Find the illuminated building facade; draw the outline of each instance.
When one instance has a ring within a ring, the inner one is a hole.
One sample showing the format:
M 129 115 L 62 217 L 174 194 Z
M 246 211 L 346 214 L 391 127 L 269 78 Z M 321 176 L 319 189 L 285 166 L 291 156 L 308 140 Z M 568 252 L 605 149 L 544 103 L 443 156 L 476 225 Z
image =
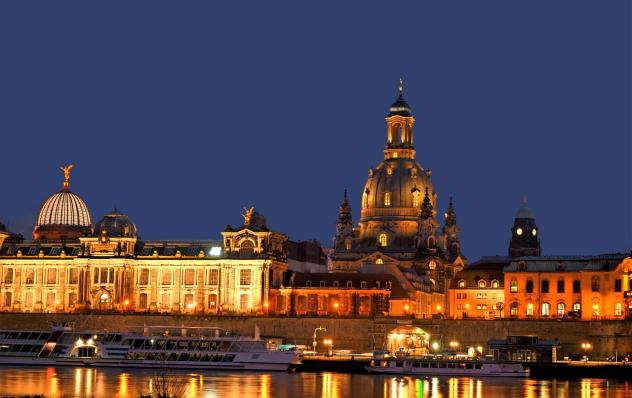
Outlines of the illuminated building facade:
M 346 190 L 339 212 L 330 264 L 330 272 L 356 272 L 367 264 L 382 265 L 390 264 L 425 277 L 431 285 L 431 290 L 446 296 L 450 278 L 464 265 L 455 211 L 451 200 L 445 215 L 445 222 L 440 232 L 437 217 L 437 195 L 432 184 L 430 170 L 424 168 L 416 161 L 416 151 L 413 144 L 413 129 L 415 121 L 410 107 L 403 97 L 403 87 L 400 80 L 399 96 L 391 106 L 386 118 L 387 130 L 387 141 L 383 153 L 385 158 L 376 167 L 369 169 L 368 178 L 361 194 L 361 210 L 358 225 L 354 225 Z M 443 309 L 448 304 L 444 301 L 439 307 Z
M 106 215 L 93 227 L 87 206 L 80 197 L 69 190 L 69 167 L 63 168 L 66 176 L 63 189 L 47 199 L 41 209 L 34 231 L 34 240 L 29 242 L 0 230 L 0 310 L 20 312 L 129 311 L 176 313 L 263 313 L 267 306 L 271 290 L 280 286 L 287 267 L 285 251 L 286 235 L 268 230 L 264 217 L 249 208 L 244 215 L 244 223 L 240 228 L 227 227 L 222 233 L 222 241 L 143 241 L 138 237 L 136 225 L 125 215 L 116 210 Z

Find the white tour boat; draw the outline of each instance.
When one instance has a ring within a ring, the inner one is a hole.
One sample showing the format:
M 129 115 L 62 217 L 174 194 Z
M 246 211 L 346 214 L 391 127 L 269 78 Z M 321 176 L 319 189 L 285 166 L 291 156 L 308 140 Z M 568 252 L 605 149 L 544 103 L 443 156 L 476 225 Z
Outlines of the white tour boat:
M 525 367 L 520 363 L 465 359 L 438 359 L 430 357 L 394 356 L 377 353 L 373 355 L 369 366 L 366 367 L 367 371 L 373 373 L 431 376 L 454 376 L 485 377 L 527 377 L 529 374 L 529 369 Z
M 260 339 L 256 330 L 254 338 L 230 335 L 217 328 L 161 327 L 139 327 L 139 333 L 91 332 L 79 332 L 63 326 L 57 326 L 49 331 L 0 331 L 0 365 L 23 366 L 61 366 L 127 367 L 144 368 L 183 369 L 287 371 L 296 368 L 300 363 L 300 352 L 269 349 L 265 341 Z

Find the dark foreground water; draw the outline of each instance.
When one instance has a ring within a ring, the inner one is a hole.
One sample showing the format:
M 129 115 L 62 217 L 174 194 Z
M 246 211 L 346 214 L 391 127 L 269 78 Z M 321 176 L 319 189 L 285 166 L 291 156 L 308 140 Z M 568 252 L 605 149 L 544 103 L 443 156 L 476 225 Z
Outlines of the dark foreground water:
M 81 397 L 138 397 L 153 390 L 180 391 L 183 397 L 233 397 L 237 398 L 260 397 L 319 397 L 323 398 L 348 397 L 386 397 L 393 398 L 424 397 L 431 398 L 440 397 L 457 398 L 531 397 L 535 398 L 556 397 L 606 398 L 632 397 L 632 382 L 599 379 L 565 380 L 502 379 L 486 378 L 481 379 L 441 377 L 427 378 L 397 378 L 375 375 L 355 375 L 332 373 L 212 373 L 181 372 L 173 373 L 151 371 L 84 368 L 0 368 L 0 396 L 43 394 L 48 397 L 76 396 Z

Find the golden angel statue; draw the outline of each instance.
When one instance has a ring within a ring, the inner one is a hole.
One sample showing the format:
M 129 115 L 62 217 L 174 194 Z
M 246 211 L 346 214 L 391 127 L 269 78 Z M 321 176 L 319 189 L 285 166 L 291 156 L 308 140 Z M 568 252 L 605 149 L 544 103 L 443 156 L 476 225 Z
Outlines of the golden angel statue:
M 72 171 L 73 166 L 74 165 L 70 164 L 66 166 L 63 166 L 63 165 L 59 168 L 63 171 L 65 180 L 64 183 L 64 189 L 66 189 L 67 190 L 69 186 L 70 174 L 71 169 Z
M 251 217 L 254 210 L 254 207 L 251 207 L 248 209 L 245 207 L 243 208 L 244 212 L 242 215 L 244 219 L 244 225 L 246 225 L 246 226 L 250 225 Z

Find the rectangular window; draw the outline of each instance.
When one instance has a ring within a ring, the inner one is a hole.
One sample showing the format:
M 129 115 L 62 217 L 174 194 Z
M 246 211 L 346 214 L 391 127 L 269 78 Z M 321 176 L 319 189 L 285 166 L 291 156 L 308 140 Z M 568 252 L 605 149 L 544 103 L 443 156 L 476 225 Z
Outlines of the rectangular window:
M 526 292 L 528 293 L 532 293 L 533 291 L 533 282 L 532 280 L 528 280 L 526 283 Z
M 208 275 L 208 285 L 210 285 L 215 286 L 219 284 L 219 270 L 217 269 L 210 269 Z
M 591 279 L 591 288 L 592 292 L 599 292 L 600 290 L 600 280 L 599 276 L 593 276 Z
M 573 283 L 573 293 L 580 293 L 581 289 L 581 282 L 578 280 L 574 280 Z
M 145 293 L 141 293 L 139 297 L 139 308 L 142 309 L 146 309 L 147 307 L 148 295 Z
M 108 281 L 110 284 L 114 283 L 114 279 L 115 269 L 113 268 L 109 268 L 109 276 Z
M 615 292 L 621 292 L 622 290 L 622 283 L 621 279 L 615 279 L 614 288 Z
M 518 292 L 518 284 L 516 280 L 512 280 L 511 282 L 510 280 L 510 292 L 513 293 Z
M 541 285 L 541 292 L 544 293 L 548 293 L 549 291 L 549 281 L 547 280 L 542 280 Z
M 55 293 L 53 292 L 48 292 L 46 296 L 46 306 L 49 307 L 54 307 L 55 305 Z
M 161 272 L 161 276 L 162 278 L 161 283 L 162 285 L 166 285 L 168 286 L 172 284 L 172 271 L 170 270 L 162 270 Z
M 621 302 L 617 302 L 616 304 L 615 302 L 615 316 L 622 316 L 622 304 Z
M 10 292 L 5 292 L 4 294 L 4 298 L 3 302 L 4 306 L 11 306 L 12 304 L 12 293 Z
M 302 295 L 300 296 L 298 296 L 297 303 L 297 307 L 298 311 L 306 311 L 307 309 L 307 300 L 306 296 Z
M 560 293 L 564 293 L 565 289 L 565 286 L 564 281 L 565 280 L 561 279 L 557 281 L 557 292 Z
M 51 285 L 57 283 L 57 270 L 54 268 L 50 268 L 48 269 L 47 270 L 47 284 Z
M 25 274 L 25 284 L 31 285 L 35 284 L 35 270 L 32 268 L 28 268 L 30 269 L 26 269 Z
M 13 282 L 13 268 L 5 268 L 4 271 L 4 284 L 12 284 Z
M 186 269 L 185 272 L 184 279 L 185 285 L 194 285 L 195 283 L 195 269 Z
M 244 286 L 247 285 L 251 285 L 251 280 L 252 274 L 251 270 L 247 269 L 245 270 L 240 270 L 240 285 Z
M 25 303 L 26 307 L 32 307 L 33 305 L 33 293 L 31 292 L 27 292 L 25 296 Z
M 101 284 L 105 284 L 108 283 L 108 268 L 103 267 L 103 268 L 100 269 L 100 282 Z
M 209 297 L 208 304 L 208 308 L 212 310 L 216 310 L 218 305 L 217 300 L 217 294 L 210 294 Z
M 139 280 L 139 284 L 142 285 L 148 285 L 149 283 L 149 269 L 145 268 L 144 268 L 140 270 Z
M 247 311 L 250 309 L 249 296 L 248 294 L 241 294 L 240 297 L 240 310 L 243 311 Z
M 318 309 L 319 311 L 323 311 L 327 310 L 327 302 L 328 304 L 327 296 L 322 295 L 318 297 Z
M 68 270 L 68 283 L 71 284 L 77 284 L 78 282 L 78 271 L 76 268 L 72 268 Z
M 579 303 L 574 303 L 573 306 L 573 312 L 580 314 L 581 312 L 581 304 Z
M 161 296 L 161 306 L 163 309 L 167 309 L 171 307 L 170 293 L 163 293 Z

